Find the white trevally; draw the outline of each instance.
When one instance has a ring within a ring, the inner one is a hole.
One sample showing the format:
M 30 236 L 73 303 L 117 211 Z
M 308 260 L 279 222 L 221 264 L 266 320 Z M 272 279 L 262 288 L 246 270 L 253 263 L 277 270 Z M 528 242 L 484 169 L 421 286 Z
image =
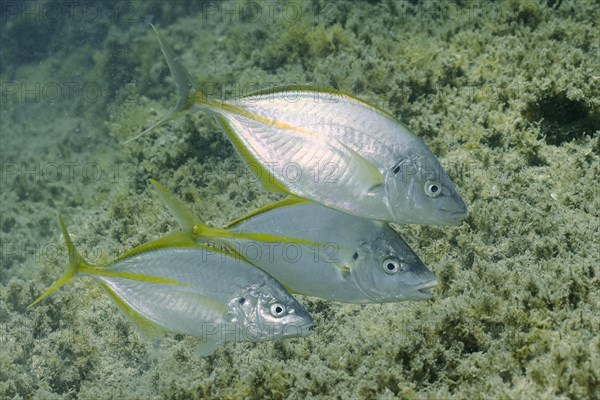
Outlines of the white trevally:
M 202 242 L 211 241 L 225 244 L 231 251 L 265 271 L 292 292 L 346 303 L 377 303 L 428 299 L 432 297 L 428 290 L 437 284 L 436 278 L 400 236 L 385 222 L 364 219 L 317 204 L 294 198 L 273 204 L 246 216 L 222 229 L 208 227 L 188 212 L 182 203 L 156 181 L 150 180 L 162 200 L 178 220 L 183 234 L 194 240 Z
M 467 215 L 466 205 L 437 159 L 423 141 L 412 133 L 390 114 L 351 96 L 334 90 L 300 86 L 291 86 L 259 91 L 239 98 L 223 102 L 207 98 L 193 83 L 193 79 L 169 47 L 159 32 L 155 30 L 161 49 L 177 85 L 180 98 L 174 109 L 142 133 L 138 137 L 167 122 L 194 105 L 214 113 L 236 150 L 267 190 L 292 195 L 322 204 L 348 213 L 366 218 L 406 224 L 458 225 Z
M 86 262 L 76 250 L 61 218 L 60 224 L 69 254 L 69 267 L 65 275 L 29 306 L 36 304 L 78 275 L 90 276 L 99 283 L 121 310 L 137 324 L 146 334 L 173 333 L 186 334 L 202 338 L 199 353 L 206 356 L 223 343 L 248 341 L 254 342 L 310 335 L 314 321 L 298 302 L 276 281 L 266 273 L 246 262 L 232 257 L 213 248 L 196 244 L 180 232 L 175 232 L 161 239 L 147 243 L 127 253 L 105 266 L 95 266 Z

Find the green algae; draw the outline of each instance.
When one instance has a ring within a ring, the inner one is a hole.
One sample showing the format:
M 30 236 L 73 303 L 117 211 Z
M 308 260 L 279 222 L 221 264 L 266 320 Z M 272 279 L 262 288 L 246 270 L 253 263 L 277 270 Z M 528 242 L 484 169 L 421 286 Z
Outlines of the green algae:
M 151 15 L 200 84 L 219 97 L 236 97 L 250 87 L 287 83 L 309 83 L 340 88 L 394 113 L 425 139 L 450 174 L 470 208 L 470 216 L 457 228 L 395 226 L 441 281 L 432 301 L 368 306 L 338 304 L 300 297 L 318 324 L 312 337 L 272 343 L 227 345 L 205 359 L 195 355 L 196 339 L 173 335 L 151 341 L 142 337 L 97 287 L 82 279 L 58 292 L 28 312 L 25 308 L 65 269 L 66 257 L 54 220 L 60 210 L 85 256 L 98 263 L 175 228 L 175 223 L 148 188 L 147 177 L 155 178 L 179 195 L 202 220 L 216 227 L 280 197 L 264 192 L 240 162 L 210 115 L 191 113 L 126 146 L 120 143 L 148 126 L 175 102 L 175 89 L 150 28 L 101 20 L 72 58 L 55 35 L 56 54 L 31 53 L 28 59 L 2 58 L 1 81 L 46 79 L 54 73 L 64 82 L 79 73 L 109 94 L 100 102 L 72 101 L 31 103 L 14 96 L 1 104 L 2 176 L 0 231 L 3 252 L 0 273 L 0 397 L 10 398 L 458 398 L 597 398 L 600 391 L 600 316 L 599 224 L 600 212 L 600 101 L 597 74 L 599 37 L 594 27 L 600 12 L 594 2 L 552 2 L 510 1 L 498 4 L 384 1 L 360 4 L 304 2 L 293 3 L 306 12 L 294 19 L 277 12 L 267 22 L 250 13 L 226 16 L 196 9 L 191 1 L 147 9 L 135 2 L 141 16 Z M 33 40 L 49 27 L 39 25 L 14 46 Z M 23 35 L 24 23 L 3 26 L 7 35 Z M 65 24 L 61 29 L 67 39 L 76 37 L 76 26 Z M 66 175 L 65 161 L 76 162 L 72 178 Z M 93 62 L 85 72 L 76 66 L 88 56 Z M 7 73 L 18 62 L 30 63 L 17 69 L 16 78 Z M 252 2 L 230 2 L 249 12 Z M 83 169 L 91 165 L 104 173 L 99 176 Z

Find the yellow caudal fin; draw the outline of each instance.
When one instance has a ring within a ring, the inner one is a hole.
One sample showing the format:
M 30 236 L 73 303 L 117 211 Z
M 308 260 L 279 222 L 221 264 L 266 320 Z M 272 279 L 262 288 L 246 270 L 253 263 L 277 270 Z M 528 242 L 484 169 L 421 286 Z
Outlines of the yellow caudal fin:
M 92 265 L 86 262 L 76 249 L 61 217 L 59 216 L 59 223 L 66 245 L 69 255 L 69 265 L 66 273 L 45 292 L 31 304 L 28 308 L 30 308 L 38 303 L 72 280 L 77 274 L 83 274 L 102 277 L 112 277 L 128 279 L 144 282 L 170 285 L 187 286 L 176 280 L 172 279 L 149 276 L 117 271 L 112 271 L 109 269 Z M 154 247 L 151 242 L 145 246 L 142 246 L 127 253 L 117 260 L 120 260 L 141 252 L 170 245 L 172 247 L 188 247 L 194 244 L 185 234 L 183 237 L 169 237 L 164 239 L 165 244 L 163 246 L 161 241 L 157 241 Z
M 76 249 L 68 232 L 63 220 L 59 215 L 59 223 L 65 242 L 69 255 L 69 265 L 66 273 L 45 292 L 32 303 L 28 308 L 30 308 L 44 299 L 53 293 L 61 287 L 73 279 L 73 277 L 77 275 L 81 268 L 91 267 L 83 258 Z
M 176 219 L 183 233 L 193 239 L 194 239 L 194 232 L 195 226 L 204 226 L 204 224 L 189 211 L 182 202 L 157 181 L 153 179 L 149 179 L 149 181 L 153 186 L 162 202 L 167 206 L 171 213 Z
M 212 228 L 207 226 L 192 214 L 185 206 L 182 202 L 157 181 L 153 179 L 148 180 L 153 186 L 159 197 L 176 219 L 182 232 L 175 232 L 165 238 L 170 241 L 178 241 L 187 246 L 187 240 L 195 241 L 197 239 L 213 239 L 229 237 L 229 233 L 226 229 Z
M 207 226 L 187 210 L 183 203 L 164 187 L 155 180 L 149 179 L 161 199 L 169 209 L 171 213 L 177 220 L 180 226 L 182 232 L 174 232 L 161 240 L 150 243 L 137 249 L 147 251 L 151 245 L 153 249 L 159 245 L 163 245 L 163 242 L 168 241 L 170 247 L 189 246 L 188 240 L 193 241 L 199 240 L 203 241 L 218 240 L 216 241 L 229 240 L 247 240 L 259 242 L 282 243 L 292 243 L 310 246 L 318 246 L 319 244 L 315 242 L 301 239 L 268 234 L 247 232 L 234 232 L 229 229 L 216 228 Z M 300 199 L 282 200 L 281 205 L 304 204 L 307 202 Z M 132 254 L 130 252 L 124 256 L 127 257 Z M 235 253 L 234 248 L 229 248 Z
M 194 83 L 194 79 L 180 62 L 164 38 L 152 24 L 151 25 L 156 35 L 161 49 L 177 87 L 179 98 L 178 102 L 173 109 L 152 125 L 141 133 L 125 142 L 128 143 L 167 123 L 189 109 L 194 103 L 200 92 Z

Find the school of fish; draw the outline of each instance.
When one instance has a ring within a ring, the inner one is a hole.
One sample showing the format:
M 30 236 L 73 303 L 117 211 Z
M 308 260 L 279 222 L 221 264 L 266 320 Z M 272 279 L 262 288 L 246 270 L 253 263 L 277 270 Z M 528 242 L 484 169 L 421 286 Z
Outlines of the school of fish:
M 304 86 L 291 86 L 259 91 L 237 99 L 222 101 L 208 98 L 195 86 L 193 78 L 179 61 L 160 33 L 152 26 L 178 89 L 179 101 L 173 109 L 136 138 L 159 127 L 195 106 L 213 114 L 237 152 L 266 190 L 287 195 L 286 199 L 250 213 L 222 228 L 209 227 L 188 211 L 182 202 L 156 181 L 150 179 L 151 185 L 178 222 L 180 229 L 133 249 L 107 265 L 91 265 L 78 253 L 61 218 L 59 223 L 69 255 L 69 264 L 66 274 L 31 304 L 30 308 L 79 275 L 88 276 L 98 283 L 115 303 L 145 334 L 176 333 L 200 337 L 199 354 L 208 355 L 225 342 L 256 342 L 306 336 L 312 333 L 314 326 L 312 317 L 292 295 L 298 294 L 347 303 L 380 303 L 430 299 L 437 282 L 435 276 L 388 223 L 442 225 L 459 225 L 468 214 L 466 205 L 437 159 L 424 142 L 388 113 L 349 95 L 337 91 Z

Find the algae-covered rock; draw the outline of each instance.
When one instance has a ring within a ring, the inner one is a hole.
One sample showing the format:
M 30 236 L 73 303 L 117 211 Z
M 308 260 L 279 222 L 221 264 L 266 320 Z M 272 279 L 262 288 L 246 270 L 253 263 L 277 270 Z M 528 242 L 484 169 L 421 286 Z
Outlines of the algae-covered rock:
M 600 398 L 600 185 L 599 7 L 594 1 L 512 1 L 486 2 L 351 1 L 99 2 L 76 3 L 35 2 L 2 9 L 0 62 L 0 123 L 2 170 L 0 193 L 0 398 L 275 398 L 389 398 L 424 399 Z M 232 98 L 262 87 L 291 83 L 335 87 L 389 110 L 426 141 L 452 178 L 469 207 L 470 215 L 460 227 L 394 226 L 439 278 L 431 301 L 380 305 L 345 305 L 299 296 L 318 326 L 311 337 L 280 342 L 226 345 L 207 358 L 196 354 L 197 339 L 175 335 L 145 339 L 89 279 L 76 280 L 28 311 L 27 306 L 65 271 L 67 259 L 55 221 L 60 211 L 85 257 L 100 264 L 177 226 L 150 189 L 146 179 L 155 178 L 183 199 L 202 220 L 217 227 L 282 197 L 264 191 L 239 159 L 211 116 L 203 112 L 186 114 L 146 136 L 125 144 L 176 103 L 176 89 L 148 23 L 156 24 L 202 87 L 216 98 Z

